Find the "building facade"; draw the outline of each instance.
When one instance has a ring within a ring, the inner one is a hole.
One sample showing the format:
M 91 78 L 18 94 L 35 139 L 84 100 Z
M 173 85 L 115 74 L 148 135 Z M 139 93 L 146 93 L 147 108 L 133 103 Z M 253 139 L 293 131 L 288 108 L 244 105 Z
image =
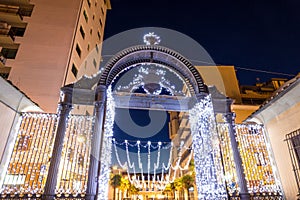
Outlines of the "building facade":
M 18 37 L 23 37 L 27 26 L 27 22 L 23 19 L 31 16 L 34 6 L 27 0 L 18 1 L 16 0 L 8 1 L 10 0 L 1 0 L 0 3 L 0 52 L 1 50 L 0 57 L 0 77 L 7 79 L 9 75 L 11 70 L 11 66 L 6 64 L 7 60 L 15 59 L 20 45 L 18 41 L 16 41 Z
M 114 108 L 155 109 L 189 113 L 187 117 L 184 113 L 179 115 L 180 121 L 175 129 L 184 127 L 178 134 L 170 137 L 177 141 L 183 150 L 192 148 L 194 160 L 197 198 L 220 199 L 233 198 L 248 199 L 252 197 L 263 199 L 274 198 L 280 200 L 283 196 L 281 187 L 272 158 L 272 153 L 265 138 L 265 133 L 262 126 L 255 124 L 234 125 L 234 114 L 231 110 L 232 100 L 222 94 L 214 87 L 208 87 L 200 74 L 190 62 L 180 54 L 169 48 L 153 44 L 129 47 L 118 53 L 105 65 L 104 71 L 89 79 L 88 84 L 82 85 L 70 84 L 63 87 L 57 115 L 50 114 L 46 116 L 32 113 L 24 113 L 22 122 L 19 127 L 13 151 L 7 167 L 1 189 L 2 196 L 30 196 L 34 195 L 38 197 L 42 195 L 46 198 L 77 196 L 87 199 L 107 199 L 111 167 L 111 159 L 114 140 Z M 131 182 L 142 181 L 145 190 L 153 190 L 157 180 L 163 178 L 170 182 L 175 180 L 162 176 L 151 175 L 151 141 L 143 144 L 137 141 L 130 141 L 136 143 L 131 146 L 148 147 L 148 170 L 138 178 L 127 171 L 128 178 Z M 132 84 L 117 87 L 113 87 L 118 75 L 127 72 L 131 69 L 138 69 L 146 75 Z M 175 178 L 177 170 L 181 169 L 181 159 L 186 162 L 188 155 L 184 151 L 174 152 L 166 170 Z M 83 116 L 70 114 L 75 104 L 91 104 L 95 108 L 94 116 Z M 168 83 L 166 70 L 173 74 L 177 74 L 177 84 L 183 82 L 177 86 Z M 143 92 L 132 94 L 133 88 L 142 88 Z M 124 168 L 133 168 L 132 161 L 127 157 L 128 164 Z M 186 87 L 187 93 L 181 93 L 183 85 Z M 126 140 L 120 143 L 126 146 L 130 144 Z M 162 193 L 163 188 L 156 188 L 158 193 Z M 85 99 L 93 94 L 93 100 Z M 161 94 L 162 90 L 170 92 Z M 160 148 L 158 141 L 156 148 Z
M 10 160 L 10 155 L 4 152 L 11 152 L 15 142 L 17 135 L 17 131 L 16 127 L 18 127 L 21 119 L 21 112 L 42 112 L 38 105 L 31 100 L 31 99 L 10 83 L 6 80 L 0 77 L 0 85 L 1 89 L 0 98 L 0 134 L 0 177 L 0 181 L 4 176 L 4 172 L 7 167 L 6 163 Z
M 300 101 L 299 103 L 300 95 L 300 81 L 299 75 L 290 80 L 280 87 L 276 91 L 258 110 L 248 117 L 247 121 L 250 121 L 263 124 L 266 128 L 273 150 L 285 194 L 287 199 L 295 199 L 299 198 L 300 185 L 299 174 L 299 133 L 300 123 L 299 119 L 300 113 Z
M 7 78 L 15 85 L 41 106 L 44 111 L 55 113 L 57 108 L 57 103 L 59 99 L 59 88 L 65 85 L 73 82 L 83 75 L 92 75 L 98 71 L 101 58 L 101 43 L 103 40 L 104 29 L 107 9 L 110 9 L 110 2 L 103 0 L 75 0 L 61 1 L 57 0 L 51 1 L 44 0 L 40 1 L 31 1 L 29 5 L 35 5 L 30 18 L 23 19 L 28 25 L 23 38 L 16 38 L 16 42 L 21 44 L 16 57 L 12 60 L 7 60 L 6 64 L 12 67 Z

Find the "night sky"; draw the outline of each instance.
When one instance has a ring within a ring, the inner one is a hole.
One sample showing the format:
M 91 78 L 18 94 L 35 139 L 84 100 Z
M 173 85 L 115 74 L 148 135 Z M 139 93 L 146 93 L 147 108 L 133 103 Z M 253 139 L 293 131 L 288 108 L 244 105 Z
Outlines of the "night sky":
M 252 69 L 296 75 L 300 70 L 300 16 L 299 11 L 300 5 L 300 1 L 296 0 L 278 0 L 268 1 L 254 0 L 250 1 L 226 0 L 209 0 L 205 1 L 197 0 L 192 1 L 164 0 L 127 0 L 111 0 L 112 10 L 108 10 L 105 32 L 105 38 L 130 29 L 144 27 L 160 27 L 172 29 L 188 35 L 204 47 L 213 59 L 216 64 L 223 65 L 235 65 L 240 84 L 254 84 L 259 77 L 262 83 L 272 77 L 292 78 L 294 76 L 285 76 L 283 75 L 249 71 L 244 69 Z

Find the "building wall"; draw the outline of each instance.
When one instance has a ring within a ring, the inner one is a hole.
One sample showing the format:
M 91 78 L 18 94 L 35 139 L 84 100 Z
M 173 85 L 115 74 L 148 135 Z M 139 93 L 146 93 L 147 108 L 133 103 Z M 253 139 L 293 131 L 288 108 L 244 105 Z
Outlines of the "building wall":
M 292 87 L 288 87 L 288 91 L 281 89 L 278 90 L 279 95 L 274 97 L 272 101 L 265 105 L 248 119 L 249 121 L 253 121 L 264 124 L 266 128 L 270 141 L 274 154 L 276 164 L 277 164 L 279 175 L 281 179 L 284 191 L 287 199 L 296 199 L 297 193 L 298 193 L 296 181 L 289 152 L 287 143 L 285 140 L 285 136 L 290 133 L 300 128 L 300 85 L 299 78 L 296 82 L 292 83 Z M 291 84 L 287 83 L 288 86 Z
M 0 61 L 0 76 L 6 79 L 8 78 L 11 68 L 11 66 L 7 66 L 6 63 L 7 59 L 14 59 L 18 51 L 19 45 L 15 40 L 16 37 L 22 37 L 26 29 L 27 23 L 22 18 L 31 16 L 34 5 L 29 2 L 31 1 L 21 0 L 1 0 L 0 3 Z
M 236 114 L 235 123 L 239 123 L 237 124 L 243 123 L 244 120 L 259 108 L 259 105 L 251 105 L 233 104 L 231 107 L 232 111 Z
M 295 177 L 293 171 L 291 160 L 287 144 L 285 140 L 285 135 L 295 130 L 300 128 L 300 103 L 298 103 L 283 113 L 282 113 L 271 120 L 266 124 L 267 131 L 268 131 L 274 154 L 282 182 L 283 186 L 287 199 L 295 199 L 298 192 Z
M 0 86 L 1 90 L 0 95 L 0 187 L 1 189 L 2 178 L 4 177 L 2 173 L 4 173 L 7 165 L 9 161 L 15 142 L 18 127 L 18 123 L 20 116 L 20 112 L 41 112 L 42 110 L 33 102 L 21 92 L 7 81 L 0 77 Z
M 4 104 L 2 103 L 0 103 L 0 113 L 5 113 L 5 115 L 3 114 L 0 115 L 0 152 L 0 158 L 2 158 L 8 136 L 10 132 L 10 130 L 13 124 L 15 113 L 16 115 L 15 111 L 12 110 Z
M 86 0 L 82 2 L 82 6 L 78 18 L 78 22 L 75 33 L 74 38 L 74 42 L 72 47 L 70 61 L 67 68 L 67 76 L 65 82 L 66 85 L 75 81 L 84 75 L 90 76 L 97 73 L 100 65 L 101 55 L 101 44 L 103 39 L 106 16 L 107 9 L 111 7 L 102 0 L 99 1 L 95 0 Z M 77 51 L 77 46 L 81 52 L 79 56 Z M 74 67 L 78 70 L 77 75 L 74 71 Z
M 235 100 L 236 103 L 240 103 L 241 101 L 239 86 L 235 71 L 234 66 L 196 66 L 196 68 L 199 72 L 203 78 L 204 82 L 207 86 L 214 85 L 215 85 L 218 90 L 221 94 L 225 95 Z
M 69 52 L 72 42 L 72 38 L 80 5 L 80 0 L 68 0 L 64 1 L 56 0 L 51 1 L 45 0 L 33 0 L 32 2 L 35 6 L 31 18 L 26 19 L 28 22 L 28 26 L 23 38 L 18 38 L 19 43 L 21 43 L 16 59 L 11 61 L 12 69 L 9 78 L 12 82 L 34 100 L 47 112 L 56 112 L 57 104 L 59 97 L 59 90 L 63 83 Z
M 59 91 L 62 86 L 73 82 L 84 74 L 90 75 L 96 72 L 100 61 L 100 51 L 95 57 L 96 67 L 93 63 L 93 58 L 85 65 L 81 65 L 87 56 L 103 38 L 103 31 L 107 6 L 103 0 L 98 1 L 94 0 L 51 0 L 31 0 L 35 7 L 30 18 L 25 18 L 28 23 L 27 29 L 23 38 L 18 38 L 18 43 L 21 44 L 15 60 L 9 61 L 8 65 L 12 67 L 9 79 L 18 87 L 32 99 L 39 104 L 44 111 L 54 113 L 57 109 L 57 105 L 59 98 Z M 85 31 L 85 39 L 81 38 L 80 27 Z M 81 51 L 81 56 L 79 57 L 76 50 L 77 44 Z M 76 77 L 72 71 L 73 63 L 77 71 Z M 83 12 L 87 16 L 88 20 L 86 21 Z M 102 22 L 102 26 L 100 28 L 100 18 Z M 98 31 L 100 36 L 98 38 Z

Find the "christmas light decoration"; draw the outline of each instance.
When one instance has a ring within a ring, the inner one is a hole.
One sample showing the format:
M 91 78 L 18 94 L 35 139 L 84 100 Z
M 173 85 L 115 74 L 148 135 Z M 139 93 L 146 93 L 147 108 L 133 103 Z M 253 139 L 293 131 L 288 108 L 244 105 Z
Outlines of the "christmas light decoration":
M 227 189 L 227 191 L 230 195 L 239 194 L 240 190 L 237 180 L 238 180 L 236 172 L 236 169 L 233 156 L 233 151 L 231 147 L 231 143 L 229 134 L 229 124 L 227 123 L 218 123 L 217 126 L 218 132 L 219 134 L 220 146 L 222 154 L 223 165 L 224 169 L 224 175 L 226 183 Z
M 178 147 L 179 153 L 177 158 L 172 157 L 172 151 L 174 150 L 174 146 L 172 142 L 168 143 L 157 142 L 153 142 L 149 141 L 144 145 L 139 140 L 134 143 L 133 141 L 130 142 L 126 140 L 123 142 L 119 142 L 114 138 L 112 139 L 113 143 L 115 156 L 119 165 L 122 169 L 127 171 L 128 180 L 138 188 L 142 190 L 146 190 L 150 188 L 155 188 L 158 190 L 163 190 L 166 185 L 174 181 L 178 170 L 187 170 L 190 162 L 193 155 L 193 151 L 191 151 L 186 163 L 182 168 L 180 164 L 182 160 L 181 156 L 184 150 L 190 150 L 190 148 L 185 146 L 183 142 L 180 143 L 180 147 Z M 147 149 L 147 163 L 143 165 L 147 166 L 147 179 L 144 175 L 144 170 L 142 161 L 141 156 L 141 148 Z M 132 161 L 130 157 L 130 153 L 128 149 L 129 145 L 134 152 L 134 147 L 137 151 L 137 158 L 138 164 L 136 164 Z M 170 151 L 170 156 L 166 164 L 161 158 L 161 149 L 168 150 Z M 120 157 L 118 152 L 118 148 L 125 148 L 126 156 L 126 161 L 121 162 Z M 151 163 L 151 154 L 153 154 L 153 150 L 156 150 L 156 162 Z M 135 166 L 137 165 L 139 167 L 141 179 L 136 175 L 136 171 Z M 158 167 L 161 166 L 162 173 L 158 177 L 156 170 L 160 168 Z M 170 178 L 171 168 L 173 171 L 173 175 L 171 179 Z M 165 178 L 164 171 L 169 171 Z M 172 164 L 173 160 L 176 160 L 175 165 Z M 151 172 L 154 174 L 151 176 Z M 131 174 L 133 170 L 133 175 Z
M 133 92 L 140 87 L 142 87 L 144 91 L 148 94 L 159 95 L 162 91 L 163 88 L 167 90 L 171 95 L 184 96 L 182 89 L 185 84 L 184 79 L 175 72 L 169 68 L 160 64 L 154 63 L 148 64 L 150 63 L 140 63 L 136 65 L 132 65 L 125 69 L 119 74 L 115 77 L 114 81 L 116 81 L 116 91 L 121 92 Z M 138 69 L 136 74 L 132 76 L 128 77 L 130 75 L 124 75 L 126 78 L 121 77 L 121 79 L 118 79 L 119 75 L 128 70 L 135 67 Z M 146 85 L 150 83 L 157 83 L 159 86 L 159 88 L 151 92 L 147 89 Z M 171 81 L 166 78 L 171 76 L 167 74 L 172 74 L 172 76 L 176 77 L 181 84 L 171 84 Z M 178 89 L 178 85 L 182 86 Z M 127 81 L 132 79 L 132 81 L 130 82 Z
M 193 109 L 190 110 L 189 115 L 190 122 L 191 126 L 191 132 L 193 139 L 194 158 L 198 196 L 199 199 L 222 199 L 226 198 L 226 189 L 221 159 L 217 133 L 215 123 L 216 125 L 211 99 L 212 98 L 208 95 L 195 104 Z
M 241 124 L 236 126 L 237 139 L 239 143 L 241 155 L 249 192 L 253 194 L 274 193 L 281 194 L 281 187 L 280 182 L 275 172 L 276 168 L 273 164 L 271 158 L 270 152 L 267 147 L 268 141 L 266 140 L 263 126 L 256 124 Z
M 143 38 L 145 44 L 148 45 L 158 45 L 161 41 L 160 37 L 157 35 L 153 33 L 155 32 L 151 32 L 146 34 L 145 34 Z
M 57 115 L 53 114 L 27 113 L 23 113 L 16 140 L 9 164 L 4 178 L 4 182 L 0 192 L 7 195 L 16 195 L 35 194 L 39 195 L 43 193 L 43 189 L 48 172 L 49 162 L 52 152 L 54 135 L 56 130 L 57 122 Z
M 108 199 L 108 190 L 112 148 L 113 148 L 119 165 L 126 170 L 129 181 L 141 190 L 162 191 L 168 183 L 174 182 L 178 171 L 188 170 L 189 163 L 193 155 L 195 163 L 198 198 L 203 199 L 223 199 L 227 197 L 226 188 L 229 195 L 239 193 L 239 189 L 229 134 L 229 124 L 225 122 L 216 124 L 210 96 L 203 97 L 189 112 L 189 122 L 191 126 L 192 147 L 187 146 L 184 142 L 177 141 L 173 143 L 146 141 L 118 141 L 113 138 L 113 127 L 115 111 L 111 88 L 107 90 L 106 116 L 104 127 L 103 147 L 101 154 L 101 164 L 98 193 L 98 199 Z M 3 185 L 0 191 L 1 195 L 13 196 L 17 195 L 21 196 L 25 195 L 30 196 L 35 195 L 39 196 L 43 193 L 54 141 L 58 118 L 56 114 L 23 113 L 18 128 L 17 136 L 9 164 L 3 178 Z M 271 148 L 263 126 L 255 124 L 241 124 L 234 126 L 241 156 L 249 192 L 254 195 L 275 194 L 282 195 L 282 189 L 271 152 Z M 89 166 L 90 143 L 94 118 L 89 116 L 70 115 L 68 120 L 57 183 L 56 194 L 60 196 L 84 196 L 87 185 L 87 174 Z M 163 160 L 161 154 L 163 150 L 169 151 L 169 158 Z M 125 149 L 126 156 L 120 157 L 118 153 L 118 148 Z M 188 150 L 189 154 L 184 165 L 182 155 Z M 129 153 L 135 150 L 137 155 L 136 161 Z M 147 158 L 143 160 L 140 152 L 144 152 Z M 148 73 L 147 69 L 141 69 Z M 136 173 L 137 169 L 141 173 Z
M 92 129 L 94 121 L 94 117 L 90 116 L 70 115 L 68 120 L 68 124 L 65 135 L 64 142 L 61 160 L 58 173 L 58 182 L 56 188 L 56 193 L 59 195 L 71 195 L 76 196 L 79 194 L 84 194 L 87 186 L 87 170 L 89 165 L 90 153 L 90 149 Z
M 113 99 L 111 86 L 110 85 L 107 89 L 106 111 L 106 114 L 104 126 L 104 135 L 102 143 L 103 145 L 101 153 L 101 162 L 100 175 L 98 181 L 98 182 L 102 184 L 98 184 L 98 199 L 100 200 L 104 200 L 108 199 L 108 193 L 109 179 L 111 163 L 112 144 L 113 128 L 115 113 L 115 108 L 114 99 Z

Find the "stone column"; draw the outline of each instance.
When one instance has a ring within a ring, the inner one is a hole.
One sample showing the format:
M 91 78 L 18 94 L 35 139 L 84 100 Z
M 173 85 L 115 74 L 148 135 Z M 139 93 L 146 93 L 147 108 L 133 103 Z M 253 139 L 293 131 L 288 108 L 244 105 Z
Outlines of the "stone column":
M 243 200 L 248 200 L 250 199 L 250 195 L 248 191 L 246 178 L 245 177 L 244 168 L 243 168 L 241 155 L 238 147 L 238 143 L 236 139 L 236 133 L 234 125 L 235 114 L 231 112 L 229 112 L 225 114 L 226 120 L 228 122 L 229 126 L 228 125 L 230 138 L 231 143 L 231 147 L 233 151 L 233 155 L 236 168 L 237 176 L 238 180 L 238 184 L 240 188 L 240 199 Z
M 100 85 L 99 85 L 96 90 L 95 101 L 94 113 L 95 117 L 95 121 L 93 133 L 91 140 L 91 148 L 90 161 L 88 174 L 88 178 L 86 195 L 86 199 L 88 199 L 92 200 L 96 198 L 97 190 L 100 165 L 100 160 L 101 156 L 100 154 L 102 147 L 103 132 L 104 116 L 106 104 L 106 86 Z
M 52 155 L 50 160 L 50 164 L 47 177 L 46 184 L 45 183 L 44 198 L 42 199 L 54 199 L 55 195 L 55 191 L 57 183 L 57 176 L 61 159 L 61 157 L 63 146 L 64 139 L 66 130 L 68 117 L 70 112 L 72 109 L 72 87 L 64 86 L 66 87 L 61 88 L 61 97 L 60 102 L 58 108 L 59 117 L 55 139 Z

